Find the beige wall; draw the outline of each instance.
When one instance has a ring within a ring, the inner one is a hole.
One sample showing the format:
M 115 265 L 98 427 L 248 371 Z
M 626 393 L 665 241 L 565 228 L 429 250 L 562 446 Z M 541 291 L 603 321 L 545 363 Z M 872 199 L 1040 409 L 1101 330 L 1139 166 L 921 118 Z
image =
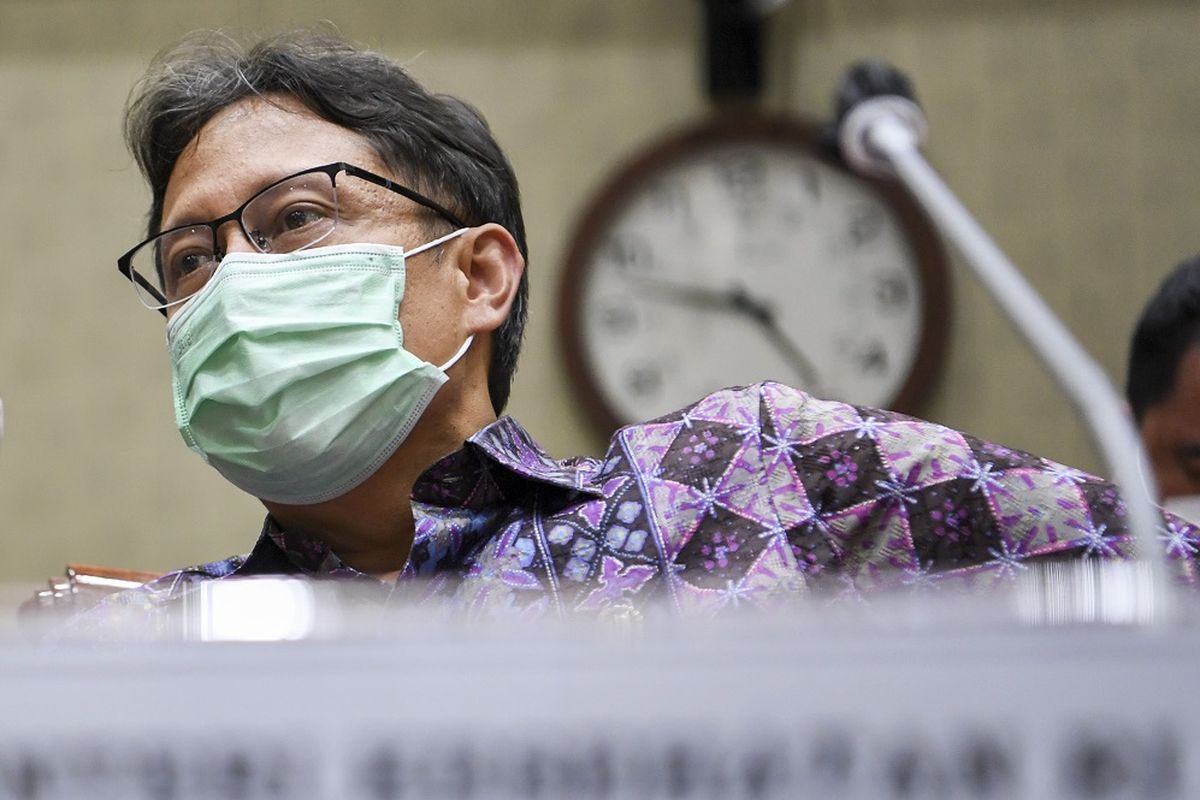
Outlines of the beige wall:
M 118 134 L 125 95 L 153 52 L 190 30 L 209 26 L 243 36 L 329 20 L 346 36 L 399 58 L 432 87 L 469 98 L 487 114 L 522 178 L 532 253 L 533 319 L 511 409 L 556 456 L 599 449 L 571 400 L 556 347 L 553 308 L 560 257 L 575 215 L 613 164 L 670 126 L 705 114 L 696 54 L 699 31 L 697 0 L 377 0 L 373 2 L 177 2 L 173 0 L 0 0 L 0 227 L 6 247 L 0 270 L 0 388 L 9 430 L 0 452 L 0 579 L 40 578 L 70 559 L 162 570 L 246 550 L 258 529 L 257 503 L 227 486 L 179 443 L 170 415 L 161 319 L 141 309 L 114 268 L 114 256 L 138 239 L 146 196 Z M 983 0 L 795 0 L 773 20 L 770 107 L 822 116 L 840 70 L 857 56 L 876 55 L 895 61 L 915 79 L 934 129 L 927 153 L 957 191 L 1118 383 L 1128 334 L 1139 305 L 1174 262 L 1200 248 L 1193 224 L 1200 174 L 1200 73 L 1194 61 L 1200 4 L 1180 0 Z M 1094 470 L 1099 465 L 1070 409 L 971 279 L 958 270 L 948 360 L 924 416 Z

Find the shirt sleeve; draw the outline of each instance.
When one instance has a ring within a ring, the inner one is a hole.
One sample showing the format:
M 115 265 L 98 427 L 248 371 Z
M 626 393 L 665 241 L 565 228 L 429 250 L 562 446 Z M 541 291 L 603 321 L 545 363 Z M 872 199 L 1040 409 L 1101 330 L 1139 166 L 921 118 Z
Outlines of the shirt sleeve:
M 91 642 L 143 642 L 181 639 L 185 637 L 182 601 L 203 582 L 230 576 L 244 561 L 246 556 L 235 556 L 217 562 L 170 572 L 140 586 L 107 595 L 94 604 L 78 611 L 46 633 L 46 640 L 53 643 L 82 641 Z
M 1132 554 L 1125 506 L 1113 484 L 1079 470 L 938 425 L 891 412 L 817 399 L 779 383 L 762 385 L 762 477 L 801 570 L 813 585 L 850 581 L 858 590 L 886 584 L 936 581 L 952 577 L 969 585 L 990 584 L 1011 580 L 1037 560 L 1129 558 Z M 1200 545 L 1198 529 L 1173 515 L 1164 514 L 1159 532 L 1183 582 L 1196 583 L 1195 556 Z

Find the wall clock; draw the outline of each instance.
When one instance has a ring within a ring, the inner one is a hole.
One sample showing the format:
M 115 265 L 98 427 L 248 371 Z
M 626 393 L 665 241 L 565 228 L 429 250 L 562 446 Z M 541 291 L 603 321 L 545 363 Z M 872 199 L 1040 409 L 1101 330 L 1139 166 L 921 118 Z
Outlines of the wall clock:
M 820 397 L 911 412 L 933 379 L 941 360 L 947 318 L 947 281 L 944 253 L 925 216 L 896 184 L 857 176 L 823 153 L 815 125 L 797 119 L 742 113 L 723 114 L 662 139 L 620 167 L 585 209 L 568 246 L 560 299 L 560 327 L 566 364 L 582 403 L 602 431 L 665 414 L 720 388 L 772 378 Z

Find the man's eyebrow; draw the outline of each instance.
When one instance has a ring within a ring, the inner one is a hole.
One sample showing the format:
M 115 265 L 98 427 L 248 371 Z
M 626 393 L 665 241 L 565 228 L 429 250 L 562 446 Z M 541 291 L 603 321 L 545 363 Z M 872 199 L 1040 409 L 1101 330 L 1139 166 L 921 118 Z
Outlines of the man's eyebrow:
M 168 224 L 164 224 L 159 227 L 157 233 L 162 233 L 183 228 L 203 226 L 207 224 L 208 219 L 193 219 L 190 217 L 185 217 L 183 221 L 175 222 L 171 222 Z
M 199 212 L 189 209 L 182 213 L 174 213 L 175 219 L 160 219 L 160 223 L 159 232 L 162 232 L 184 227 L 201 226 L 206 224 L 212 220 L 221 218 L 224 214 L 212 216 L 204 216 Z
M 1183 459 L 1200 459 L 1200 441 L 1191 441 L 1176 444 L 1173 448 L 1173 450 L 1177 456 Z
M 222 199 L 233 201 L 226 210 L 211 216 L 203 216 L 191 208 L 198 202 L 197 198 L 189 198 L 189 202 L 175 205 L 183 205 L 186 210 L 185 214 L 179 215 L 182 221 L 172 221 L 168 224 L 161 224 L 159 229 L 160 233 L 165 231 L 184 227 L 201 226 L 228 214 L 248 199 L 262 192 L 269 187 L 290 175 L 294 170 L 281 172 L 275 177 L 259 179 L 244 198 L 239 199 L 230 192 L 223 193 L 231 195 Z

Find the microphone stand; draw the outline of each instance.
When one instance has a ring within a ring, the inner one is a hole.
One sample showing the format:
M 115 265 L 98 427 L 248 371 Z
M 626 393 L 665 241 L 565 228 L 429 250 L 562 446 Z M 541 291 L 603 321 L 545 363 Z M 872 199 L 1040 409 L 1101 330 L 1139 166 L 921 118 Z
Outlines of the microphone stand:
M 1150 619 L 1165 622 L 1173 616 L 1168 547 L 1158 542 L 1160 519 L 1154 500 L 1158 493 L 1141 441 L 1105 373 L 1076 340 L 1007 257 L 959 201 L 918 150 L 927 130 L 923 113 L 913 100 L 894 93 L 861 98 L 842 118 L 838 138 L 844 158 L 857 172 L 898 176 L 958 251 L 1082 415 L 1094 442 L 1108 466 L 1112 479 L 1125 501 L 1136 556 L 1149 574 Z M 892 70 L 892 85 L 907 86 L 907 79 Z

